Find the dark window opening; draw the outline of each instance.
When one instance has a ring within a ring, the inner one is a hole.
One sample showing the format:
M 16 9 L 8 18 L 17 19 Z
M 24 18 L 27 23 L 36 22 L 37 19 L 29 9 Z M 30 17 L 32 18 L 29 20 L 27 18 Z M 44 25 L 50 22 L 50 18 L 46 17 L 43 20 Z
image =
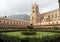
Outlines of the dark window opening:
M 0 22 L 1 24 L 1 19 Z
M 38 13 L 38 9 L 36 12 Z
M 34 7 L 33 8 L 34 10 Z
M 37 6 L 36 9 L 38 8 Z
M 50 18 L 50 15 L 48 15 L 48 18 Z
M 33 12 L 34 14 L 34 11 Z

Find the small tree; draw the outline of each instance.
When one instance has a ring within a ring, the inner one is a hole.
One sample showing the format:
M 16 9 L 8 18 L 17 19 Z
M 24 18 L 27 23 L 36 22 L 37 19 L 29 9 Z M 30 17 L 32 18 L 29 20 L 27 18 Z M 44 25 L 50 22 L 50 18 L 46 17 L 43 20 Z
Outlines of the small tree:
M 60 28 L 56 26 L 53 26 L 52 29 L 57 30 Z
M 33 29 L 34 28 L 32 24 L 29 25 L 31 26 L 26 26 L 30 29 Z
M 28 25 L 30 26 L 27 26 L 28 29 L 24 32 L 23 30 L 22 34 L 27 35 L 36 35 L 36 33 L 37 32 L 33 31 L 30 30 L 34 28 L 32 24 Z

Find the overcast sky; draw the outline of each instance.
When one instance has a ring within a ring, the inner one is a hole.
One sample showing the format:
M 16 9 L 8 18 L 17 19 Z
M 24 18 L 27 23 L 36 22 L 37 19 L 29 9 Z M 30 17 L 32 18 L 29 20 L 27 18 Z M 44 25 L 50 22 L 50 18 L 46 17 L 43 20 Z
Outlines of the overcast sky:
M 26 14 L 30 15 L 31 11 L 31 8 L 32 4 L 36 2 L 39 6 L 39 10 L 41 14 L 42 13 L 50 11 L 56 9 L 58 9 L 58 0 L 0 0 L 0 16 L 4 16 L 7 15 L 8 17 L 8 15 L 21 14 Z

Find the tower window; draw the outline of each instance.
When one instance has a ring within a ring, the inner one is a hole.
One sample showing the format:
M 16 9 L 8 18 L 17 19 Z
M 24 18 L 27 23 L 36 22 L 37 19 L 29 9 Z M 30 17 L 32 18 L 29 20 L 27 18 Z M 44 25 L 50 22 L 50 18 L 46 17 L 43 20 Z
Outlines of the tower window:
M 14 23 L 15 25 L 15 22 Z
M 38 9 L 36 12 L 38 13 Z
M 48 15 L 48 18 L 50 18 L 50 15 Z
M 51 23 L 54 24 L 54 22 Z
M 60 19 L 59 18 L 59 20 L 60 20 Z
M 53 15 L 52 16 L 53 18 Z
M 57 17 L 57 14 L 55 14 L 55 17 Z
M 33 7 L 32 7 L 33 9 L 35 8 Z
M 34 11 L 33 12 L 34 14 Z
M 1 19 L 0 22 L 1 24 Z
M 37 6 L 36 9 L 38 8 Z

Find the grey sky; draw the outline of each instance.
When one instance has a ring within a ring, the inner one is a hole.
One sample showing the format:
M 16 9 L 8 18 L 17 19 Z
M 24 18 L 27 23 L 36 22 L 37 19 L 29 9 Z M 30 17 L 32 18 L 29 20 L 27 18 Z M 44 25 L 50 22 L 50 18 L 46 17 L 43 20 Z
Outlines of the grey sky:
M 8 15 L 21 14 L 22 13 L 30 15 L 31 11 L 31 5 L 36 2 L 39 6 L 40 13 L 51 11 L 51 10 L 58 9 L 58 0 L 35 0 L 37 1 L 33 0 L 0 0 L 0 16 Z

